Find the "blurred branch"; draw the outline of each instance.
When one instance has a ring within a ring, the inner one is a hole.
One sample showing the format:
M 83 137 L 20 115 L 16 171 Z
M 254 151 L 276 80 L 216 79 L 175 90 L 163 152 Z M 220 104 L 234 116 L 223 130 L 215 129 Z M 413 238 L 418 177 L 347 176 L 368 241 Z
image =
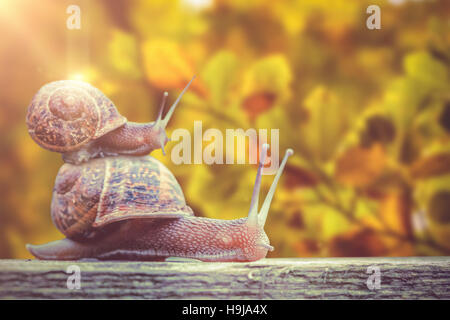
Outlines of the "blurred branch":
M 316 174 L 321 181 L 333 191 L 332 195 L 335 195 L 335 200 L 341 206 L 340 200 L 338 196 L 338 187 L 335 183 L 332 177 L 329 176 L 313 159 L 312 155 L 304 146 L 300 140 L 297 150 L 300 156 L 306 162 L 308 167 Z M 314 189 L 318 192 L 317 188 Z

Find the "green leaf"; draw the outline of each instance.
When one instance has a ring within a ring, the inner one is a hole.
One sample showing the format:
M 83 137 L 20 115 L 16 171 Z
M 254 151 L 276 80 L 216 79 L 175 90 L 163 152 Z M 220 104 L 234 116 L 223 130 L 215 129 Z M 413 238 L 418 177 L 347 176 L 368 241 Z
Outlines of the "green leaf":
M 302 133 L 298 136 L 309 138 L 303 142 L 318 160 L 326 161 L 333 155 L 337 145 L 347 127 L 346 109 L 341 104 L 337 96 L 332 91 L 327 88 L 322 86 L 318 86 L 309 94 L 304 103 L 308 113 L 308 118 L 307 122 L 301 129 Z
M 226 99 L 229 97 L 230 89 L 234 81 L 236 81 L 236 74 L 238 63 L 236 56 L 232 52 L 223 50 L 215 54 L 208 62 L 202 73 L 202 78 L 209 89 L 210 93 L 210 99 L 214 107 L 219 108 L 223 108 L 227 103 Z
M 444 88 L 447 84 L 448 78 L 447 69 L 445 65 L 438 61 L 432 58 L 428 53 L 424 52 L 417 52 L 407 56 L 404 61 L 404 65 L 407 75 L 412 78 L 417 80 L 431 88 Z
M 114 30 L 112 34 L 112 39 L 108 46 L 109 55 L 108 55 L 111 65 L 118 71 L 124 75 L 133 78 L 139 78 L 142 74 L 138 65 L 138 48 L 136 38 L 131 34 L 118 30 Z
M 274 93 L 279 97 L 285 98 L 289 93 L 289 87 L 292 79 L 292 75 L 290 66 L 284 55 L 279 54 L 277 55 L 272 55 L 256 61 L 249 69 L 246 74 L 242 86 L 242 93 L 244 97 L 248 96 L 256 92 L 270 92 Z
M 410 126 L 417 112 L 419 104 L 423 101 L 428 91 L 419 81 L 406 77 L 399 77 L 391 83 L 385 94 L 384 108 L 391 114 L 396 125 L 400 130 L 404 130 Z

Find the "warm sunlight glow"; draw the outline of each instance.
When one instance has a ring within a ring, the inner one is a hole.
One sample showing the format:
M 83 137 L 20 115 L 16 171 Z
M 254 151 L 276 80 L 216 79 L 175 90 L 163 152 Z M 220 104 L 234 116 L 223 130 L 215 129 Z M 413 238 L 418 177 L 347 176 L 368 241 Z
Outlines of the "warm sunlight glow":
M 72 73 L 74 74 L 70 74 L 68 78 L 70 80 L 86 81 L 86 78 L 84 74 L 80 73 Z
M 214 0 L 182 0 L 181 3 L 187 7 L 198 10 L 200 10 L 208 8 L 212 5 L 213 1 Z

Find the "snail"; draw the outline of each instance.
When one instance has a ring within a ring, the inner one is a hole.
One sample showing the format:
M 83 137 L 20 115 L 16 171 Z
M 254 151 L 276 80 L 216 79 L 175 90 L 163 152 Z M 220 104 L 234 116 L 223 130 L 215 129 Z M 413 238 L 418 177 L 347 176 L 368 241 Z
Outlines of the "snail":
M 263 164 L 267 153 L 268 145 L 263 144 L 248 217 L 232 220 L 222 220 L 194 216 L 192 209 L 186 204 L 181 188 L 172 174 L 162 163 L 150 156 L 136 157 L 123 156 L 99 158 L 80 165 L 64 164 L 57 175 L 51 207 L 53 222 L 67 238 L 40 245 L 27 245 L 27 249 L 37 258 L 48 260 L 69 260 L 88 259 L 155 260 L 160 261 L 173 257 L 192 259 L 203 261 L 254 261 L 265 257 L 267 253 L 273 249 L 264 230 L 265 222 L 276 187 L 289 156 L 293 154 L 292 150 L 288 149 L 258 214 L 259 194 Z
M 164 147 L 169 140 L 165 132 L 165 128 L 181 98 L 195 77 L 193 77 L 171 107 L 163 120 L 162 115 L 168 93 L 165 91 L 158 116 L 156 121 L 148 123 L 140 123 L 128 122 L 126 118 L 119 114 L 114 104 L 100 90 L 85 82 L 73 80 L 62 80 L 49 83 L 40 88 L 29 105 L 26 120 L 28 131 L 34 141 L 47 150 L 62 153 L 64 162 L 78 164 L 96 157 L 124 155 L 145 155 L 160 147 L 165 155 Z

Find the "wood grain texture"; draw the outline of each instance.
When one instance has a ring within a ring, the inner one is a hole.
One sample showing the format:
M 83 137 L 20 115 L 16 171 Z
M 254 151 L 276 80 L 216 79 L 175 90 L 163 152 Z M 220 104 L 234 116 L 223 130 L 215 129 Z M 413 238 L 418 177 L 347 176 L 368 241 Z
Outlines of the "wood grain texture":
M 362 258 L 266 259 L 250 263 L 160 262 L 64 261 L 10 260 L 0 260 L 0 299 L 68 299 L 77 298 L 100 299 L 340 299 L 450 299 L 450 257 L 408 257 L 406 258 Z M 81 271 L 81 290 L 71 290 L 67 288 L 67 280 L 69 276 L 66 271 L 69 265 L 78 265 Z M 369 266 L 380 267 L 381 281 L 379 289 L 369 290 L 367 284 Z

